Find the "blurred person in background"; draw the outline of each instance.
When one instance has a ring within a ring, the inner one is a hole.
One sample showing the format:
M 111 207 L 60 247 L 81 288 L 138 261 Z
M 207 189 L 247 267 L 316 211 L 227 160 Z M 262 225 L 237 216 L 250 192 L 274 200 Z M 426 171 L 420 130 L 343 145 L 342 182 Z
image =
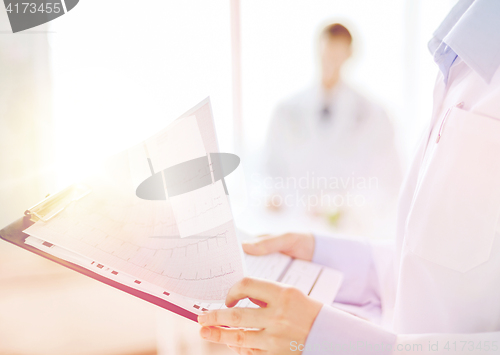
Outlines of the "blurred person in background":
M 348 29 L 340 23 L 334 23 L 325 27 L 320 34 L 319 49 L 321 77 L 319 82 L 278 105 L 270 122 L 265 150 L 265 168 L 268 182 L 265 186 L 268 194 L 267 207 L 276 210 L 297 206 L 327 219 L 330 223 L 345 230 L 354 225 L 357 233 L 370 234 L 369 230 L 358 228 L 363 225 L 369 226 L 369 215 L 374 215 L 379 220 L 394 207 L 402 175 L 400 163 L 394 142 L 394 130 L 390 120 L 382 108 L 356 91 L 343 81 L 341 75 L 344 64 L 352 55 L 352 36 Z

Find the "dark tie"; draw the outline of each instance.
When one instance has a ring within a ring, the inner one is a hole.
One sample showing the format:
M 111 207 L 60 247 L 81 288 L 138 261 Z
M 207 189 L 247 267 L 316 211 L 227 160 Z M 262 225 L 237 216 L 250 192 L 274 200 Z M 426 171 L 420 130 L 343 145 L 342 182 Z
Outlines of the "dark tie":
M 325 105 L 321 111 L 321 120 L 324 121 L 329 121 L 331 117 L 330 107 L 329 109 L 328 105 Z

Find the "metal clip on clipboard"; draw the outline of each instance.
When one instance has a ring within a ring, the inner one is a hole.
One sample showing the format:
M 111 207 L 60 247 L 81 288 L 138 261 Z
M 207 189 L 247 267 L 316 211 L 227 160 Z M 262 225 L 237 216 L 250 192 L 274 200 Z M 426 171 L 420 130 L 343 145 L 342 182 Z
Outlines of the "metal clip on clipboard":
M 85 184 L 74 184 L 53 195 L 50 195 L 29 209 L 25 211 L 25 215 L 30 217 L 30 220 L 34 222 L 41 221 L 46 222 L 48 221 L 62 211 L 73 202 L 79 200 L 87 195 L 92 191 Z

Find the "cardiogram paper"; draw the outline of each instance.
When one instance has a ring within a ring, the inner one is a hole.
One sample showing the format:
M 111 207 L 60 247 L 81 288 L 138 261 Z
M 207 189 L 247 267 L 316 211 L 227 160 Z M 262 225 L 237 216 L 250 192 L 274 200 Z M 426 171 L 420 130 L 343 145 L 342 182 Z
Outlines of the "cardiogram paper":
M 88 196 L 71 205 L 48 222 L 38 222 L 24 231 L 28 234 L 95 260 L 147 282 L 192 299 L 212 302 L 224 300 L 229 288 L 243 276 L 242 260 L 228 198 L 220 181 L 194 191 L 163 200 L 154 201 L 140 199 L 135 194 L 136 187 L 151 174 L 151 165 L 156 172 L 187 160 L 218 152 L 217 142 L 209 100 L 207 99 L 153 137 L 109 160 L 104 174 L 83 181 L 93 190 Z

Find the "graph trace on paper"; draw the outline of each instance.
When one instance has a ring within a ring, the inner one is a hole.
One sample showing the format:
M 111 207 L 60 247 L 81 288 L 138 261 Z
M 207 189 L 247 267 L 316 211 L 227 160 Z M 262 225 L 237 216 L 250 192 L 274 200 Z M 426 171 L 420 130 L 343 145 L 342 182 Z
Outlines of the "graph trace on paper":
M 243 276 L 242 262 L 228 198 L 220 181 L 194 191 L 161 201 L 151 201 L 138 198 L 135 194 L 137 183 L 149 171 L 134 168 L 147 161 L 147 154 L 151 152 L 152 164 L 168 168 L 170 164 L 179 164 L 175 157 L 163 157 L 157 149 L 167 144 L 157 138 L 172 136 L 168 128 L 148 140 L 127 156 L 131 159 L 125 164 L 117 164 L 112 176 L 121 176 L 120 183 L 96 180 L 86 182 L 93 191 L 89 195 L 71 206 L 46 223 L 38 222 L 26 230 L 28 234 L 126 273 L 140 280 L 191 299 L 207 301 L 220 301 L 224 299 L 229 288 Z M 177 139 L 184 133 L 179 127 L 188 129 L 192 143 L 200 136 L 202 141 L 193 143 L 199 148 L 192 153 L 188 145 L 181 154 L 186 159 L 193 159 L 199 156 L 217 152 L 215 132 L 208 100 L 184 117 L 190 118 L 188 123 L 177 122 L 174 126 Z M 128 184 L 130 188 L 123 190 L 124 185 Z M 193 134 L 196 128 L 199 134 Z

